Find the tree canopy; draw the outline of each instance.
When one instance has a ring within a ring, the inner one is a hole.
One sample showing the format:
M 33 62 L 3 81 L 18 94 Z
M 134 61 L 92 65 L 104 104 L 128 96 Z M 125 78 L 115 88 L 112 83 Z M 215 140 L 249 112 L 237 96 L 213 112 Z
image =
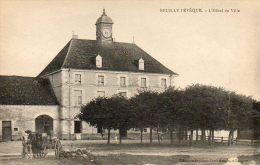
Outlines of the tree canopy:
M 197 84 L 186 87 L 184 90 L 173 88 L 168 89 L 165 91 L 160 93 L 152 91 L 143 91 L 129 99 L 123 97 L 115 96 L 108 98 L 96 98 L 81 108 L 80 119 L 85 121 L 92 126 L 101 127 L 104 129 L 118 129 L 120 131 L 132 128 L 138 129 L 142 132 L 144 128 L 148 128 L 152 131 L 153 129 L 170 131 L 171 135 L 175 129 L 188 130 L 211 130 L 212 136 L 214 136 L 214 130 L 229 130 L 232 132 L 237 129 L 242 129 L 253 128 L 252 115 L 254 115 L 256 111 L 260 113 L 259 107 L 260 103 L 247 96 L 237 94 L 234 92 L 228 91 L 222 88 Z M 152 135 L 150 135 L 150 142 L 152 142 Z

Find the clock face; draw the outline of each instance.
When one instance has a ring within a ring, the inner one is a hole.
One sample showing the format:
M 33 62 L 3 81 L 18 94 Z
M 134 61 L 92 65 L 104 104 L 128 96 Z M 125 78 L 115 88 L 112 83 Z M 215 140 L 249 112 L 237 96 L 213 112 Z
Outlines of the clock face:
M 111 35 L 111 31 L 108 29 L 103 29 L 102 32 L 103 36 L 106 38 L 110 37 Z

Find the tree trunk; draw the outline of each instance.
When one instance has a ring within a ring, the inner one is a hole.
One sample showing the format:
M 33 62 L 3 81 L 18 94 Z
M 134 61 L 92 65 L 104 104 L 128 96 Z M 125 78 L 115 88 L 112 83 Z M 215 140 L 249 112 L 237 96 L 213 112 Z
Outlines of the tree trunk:
M 184 132 L 184 140 L 188 140 L 188 133 L 187 128 Z
M 198 144 L 198 135 L 199 137 L 198 133 L 198 129 L 196 129 L 196 144 Z
M 157 132 L 158 144 L 160 144 L 160 137 L 159 132 L 159 128 L 157 126 Z
M 153 140 L 152 135 L 152 127 L 150 127 L 150 143 L 151 145 Z
M 238 127 L 237 132 L 237 139 L 241 138 L 240 137 L 240 129 Z
M 200 130 L 202 131 L 201 140 L 202 138 L 202 143 L 205 144 L 205 129 Z
M 141 128 L 141 145 L 143 141 L 143 128 Z
M 211 144 L 214 144 L 214 129 L 212 129 L 211 138 Z
M 110 127 L 108 130 L 108 135 L 107 144 L 110 144 Z
M 232 130 L 229 131 L 228 142 L 228 146 L 232 145 L 231 144 L 231 135 L 232 133 L 231 132 Z
M 233 139 L 232 135 L 234 131 L 233 130 L 232 128 L 229 133 L 228 140 L 228 145 L 229 147 L 232 143 L 232 139 Z
M 212 131 L 211 128 L 209 133 L 208 140 L 208 144 L 211 145 L 211 139 Z
M 173 144 L 173 131 L 174 130 L 170 129 L 170 142 L 172 146 Z
M 183 132 L 181 128 L 179 128 L 178 131 L 178 141 L 180 145 L 183 137 Z
M 119 144 L 122 144 L 122 129 L 119 129 Z
M 193 144 L 193 130 L 191 130 L 190 139 L 189 138 L 190 142 L 191 147 Z
M 231 144 L 233 144 L 234 135 L 234 131 L 233 129 L 231 136 Z

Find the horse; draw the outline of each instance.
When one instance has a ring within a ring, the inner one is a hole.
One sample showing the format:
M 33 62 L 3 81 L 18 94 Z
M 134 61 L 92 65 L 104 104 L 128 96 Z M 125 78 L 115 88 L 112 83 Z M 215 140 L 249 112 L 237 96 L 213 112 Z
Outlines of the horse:
M 33 133 L 32 135 L 31 133 L 30 140 L 30 141 L 32 149 L 33 156 L 34 158 L 38 158 L 41 157 L 41 153 L 43 141 L 41 134 L 37 133 Z

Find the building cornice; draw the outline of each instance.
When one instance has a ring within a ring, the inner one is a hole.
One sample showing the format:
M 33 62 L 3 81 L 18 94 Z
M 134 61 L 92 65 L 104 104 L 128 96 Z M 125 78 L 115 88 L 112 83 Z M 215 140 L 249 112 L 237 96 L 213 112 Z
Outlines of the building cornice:
M 123 71 L 118 71 L 108 70 L 104 70 L 88 69 L 78 69 L 66 68 L 62 68 L 61 71 L 74 71 L 79 72 L 92 71 L 96 73 L 109 73 L 124 74 L 128 73 L 130 74 L 145 75 L 157 75 L 155 76 L 162 75 L 173 76 L 172 74 L 158 73 L 141 72 Z M 178 75 L 174 75 L 175 78 Z
M 31 106 L 38 107 L 44 107 L 48 106 L 53 107 L 60 107 L 60 105 L 12 105 L 0 104 L 0 108 L 1 106 L 4 107 L 30 107 L 28 106 L 33 107 Z

